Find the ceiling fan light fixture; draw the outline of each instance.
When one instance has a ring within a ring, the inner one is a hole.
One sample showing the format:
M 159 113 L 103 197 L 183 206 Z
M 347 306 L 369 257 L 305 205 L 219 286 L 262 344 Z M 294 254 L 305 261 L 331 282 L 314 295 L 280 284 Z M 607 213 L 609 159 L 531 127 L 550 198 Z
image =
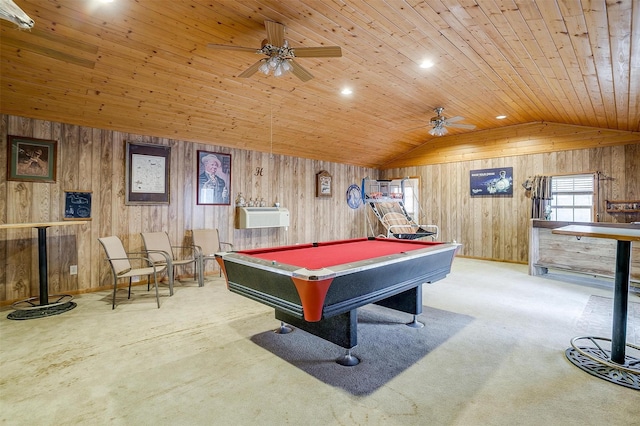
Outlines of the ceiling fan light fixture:
M 287 73 L 291 70 L 291 66 L 286 59 L 284 59 L 280 58 L 279 61 L 274 70 L 274 75 L 275 77 L 279 77 Z
M 259 71 L 266 75 L 268 75 L 270 70 L 269 65 L 267 62 L 268 61 L 266 61 L 262 63 L 258 69 L 259 69 Z
M 247 79 L 259 71 L 268 76 L 272 69 L 276 77 L 281 76 L 290 72 L 302 81 L 305 82 L 313 78 L 313 75 L 298 63 L 292 60 L 297 57 L 308 58 L 342 57 L 342 49 L 338 46 L 299 47 L 295 49 L 290 46 L 288 40 L 284 39 L 285 27 L 283 24 L 273 21 L 265 20 L 265 27 L 267 34 L 267 38 L 262 41 L 261 48 L 257 50 L 248 47 L 227 45 L 222 45 L 213 43 L 209 43 L 207 47 L 220 50 L 230 50 L 255 53 L 268 56 L 265 58 L 261 59 L 239 74 L 238 77 Z
M 443 136 L 448 133 L 447 129 L 445 127 L 439 126 L 437 126 L 429 130 L 429 134 L 433 136 Z
M 272 70 L 275 77 L 279 77 L 293 70 L 293 68 L 288 59 L 275 56 L 263 60 L 265 61 L 256 69 L 266 75 L 269 75 Z
M 433 136 L 443 136 L 448 133 L 447 127 L 472 130 L 477 126 L 470 124 L 459 123 L 459 121 L 464 120 L 464 117 L 456 116 L 448 118 L 442 115 L 444 108 L 442 107 L 437 107 L 433 110 L 436 112 L 437 116 L 431 118 L 429 123 L 432 127 L 428 133 Z

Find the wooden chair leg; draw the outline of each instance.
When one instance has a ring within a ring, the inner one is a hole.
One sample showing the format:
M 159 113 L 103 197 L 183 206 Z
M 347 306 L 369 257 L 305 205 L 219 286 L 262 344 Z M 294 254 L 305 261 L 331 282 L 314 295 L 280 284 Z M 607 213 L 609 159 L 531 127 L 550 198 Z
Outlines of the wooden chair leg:
M 131 293 L 132 277 L 129 277 L 129 284 L 128 295 L 128 299 L 130 299 Z

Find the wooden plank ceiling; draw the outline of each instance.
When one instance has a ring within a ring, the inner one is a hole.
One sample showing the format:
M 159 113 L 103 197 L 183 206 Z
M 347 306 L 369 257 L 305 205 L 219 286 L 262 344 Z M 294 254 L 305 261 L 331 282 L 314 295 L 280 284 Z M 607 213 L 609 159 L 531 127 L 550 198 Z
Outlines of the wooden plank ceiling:
M 411 165 L 410 153 L 440 142 L 428 133 L 434 108 L 442 105 L 446 117 L 461 115 L 475 130 L 450 129 L 447 140 L 463 134 L 465 143 L 473 143 L 473 133 L 511 126 L 545 122 L 622 131 L 627 138 L 640 130 L 640 3 L 636 0 L 301 0 L 206 1 L 202 0 L 119 0 L 101 5 L 95 0 L 14 0 L 36 23 L 31 31 L 20 31 L 10 22 L 0 21 L 1 88 L 0 108 L 3 113 L 182 140 L 379 168 L 404 157 L 402 165 Z M 304 83 L 291 74 L 278 78 L 257 73 L 248 80 L 237 76 L 262 57 L 249 52 L 209 50 L 208 43 L 259 48 L 266 35 L 264 20 L 275 20 L 286 25 L 285 37 L 292 47 L 340 46 L 344 55 L 339 58 L 300 58 L 296 60 L 316 77 Z M 419 64 L 430 59 L 435 66 L 423 70 Z M 347 86 L 354 92 L 347 97 L 339 93 Z

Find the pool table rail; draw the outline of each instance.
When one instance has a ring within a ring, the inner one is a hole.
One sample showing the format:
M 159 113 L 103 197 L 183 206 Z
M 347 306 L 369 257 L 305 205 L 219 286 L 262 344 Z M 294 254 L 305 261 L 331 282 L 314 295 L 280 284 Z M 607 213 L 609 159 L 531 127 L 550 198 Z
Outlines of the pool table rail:
M 454 257 L 462 245 L 458 243 L 444 243 L 442 244 L 408 252 L 381 256 L 360 261 L 337 265 L 319 269 L 312 269 L 280 262 L 251 257 L 236 251 L 228 252 L 220 252 L 215 254 L 219 264 L 225 259 L 235 263 L 251 267 L 257 267 L 272 273 L 312 280 L 320 280 L 363 271 L 370 269 L 376 269 L 400 261 L 408 261 L 416 258 L 420 258 L 429 253 L 434 255 L 441 252 L 449 252 L 454 247 Z

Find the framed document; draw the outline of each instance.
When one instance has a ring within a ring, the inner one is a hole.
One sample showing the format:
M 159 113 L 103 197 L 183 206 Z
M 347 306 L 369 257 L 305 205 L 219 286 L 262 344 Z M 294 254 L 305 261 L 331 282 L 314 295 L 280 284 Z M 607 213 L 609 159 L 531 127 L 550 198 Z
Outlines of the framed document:
M 170 187 L 169 183 L 170 163 L 170 147 L 161 145 L 141 144 L 126 142 L 126 195 L 125 204 L 129 205 L 144 204 L 169 204 Z
M 332 197 L 332 177 L 327 171 L 322 171 L 316 174 L 316 197 Z

